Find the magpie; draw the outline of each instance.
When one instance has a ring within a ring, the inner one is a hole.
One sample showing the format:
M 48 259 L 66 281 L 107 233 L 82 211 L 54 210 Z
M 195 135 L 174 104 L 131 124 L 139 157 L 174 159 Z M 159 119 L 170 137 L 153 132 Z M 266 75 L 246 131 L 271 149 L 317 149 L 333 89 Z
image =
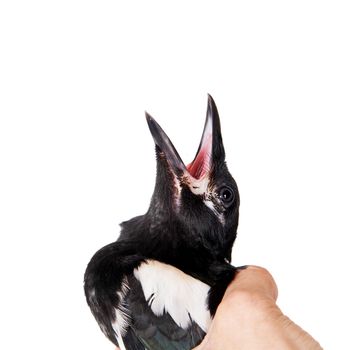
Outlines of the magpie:
M 87 302 L 103 333 L 122 350 L 156 350 L 160 349 L 179 350 L 191 349 L 200 343 L 206 333 L 227 286 L 233 279 L 237 270 L 230 264 L 232 247 L 236 237 L 239 213 L 239 194 L 237 186 L 227 167 L 218 111 L 213 98 L 208 94 L 207 114 L 204 129 L 198 150 L 193 161 L 186 167 L 169 138 L 153 117 L 146 112 L 147 122 L 155 143 L 157 168 L 155 186 L 148 211 L 144 214 L 121 223 L 121 231 L 118 239 L 97 251 L 87 266 L 84 278 L 84 289 Z

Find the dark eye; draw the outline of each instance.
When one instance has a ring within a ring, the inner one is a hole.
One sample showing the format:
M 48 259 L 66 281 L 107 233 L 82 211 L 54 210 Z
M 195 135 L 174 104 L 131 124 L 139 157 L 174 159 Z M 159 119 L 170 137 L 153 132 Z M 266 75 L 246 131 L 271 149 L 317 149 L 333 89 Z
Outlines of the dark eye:
M 232 189 L 229 187 L 225 186 L 221 188 L 219 192 L 219 197 L 226 208 L 232 204 L 234 200 L 234 193 Z

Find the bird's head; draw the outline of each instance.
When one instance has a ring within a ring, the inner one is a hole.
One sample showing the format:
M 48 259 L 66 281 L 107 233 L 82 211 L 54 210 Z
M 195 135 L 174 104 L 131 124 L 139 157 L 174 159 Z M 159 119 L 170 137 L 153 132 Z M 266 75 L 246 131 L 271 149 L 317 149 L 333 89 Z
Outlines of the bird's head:
M 175 229 L 181 231 L 179 234 L 185 235 L 187 240 L 200 243 L 210 249 L 216 249 L 220 255 L 229 260 L 230 258 L 232 245 L 236 237 L 236 232 L 238 224 L 239 195 L 237 186 L 235 181 L 229 172 L 225 160 L 225 152 L 222 140 L 219 115 L 213 98 L 209 95 L 207 113 L 204 129 L 198 150 L 194 159 L 189 165 L 185 165 L 169 138 L 153 117 L 146 113 L 146 118 L 152 135 L 156 145 L 157 165 L 157 175 L 155 188 L 148 213 L 155 231 L 166 223 Z

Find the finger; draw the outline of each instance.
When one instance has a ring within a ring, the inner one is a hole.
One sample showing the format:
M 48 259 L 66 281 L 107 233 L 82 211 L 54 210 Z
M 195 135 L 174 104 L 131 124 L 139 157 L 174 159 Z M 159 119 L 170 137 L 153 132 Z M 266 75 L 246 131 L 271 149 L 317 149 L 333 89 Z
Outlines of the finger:
M 274 280 L 269 271 L 264 268 L 256 266 L 250 265 L 243 268 L 238 268 L 237 273 L 234 279 L 229 286 L 226 293 L 230 294 L 233 292 L 237 292 L 242 291 L 259 294 L 265 297 L 270 298 L 275 301 L 276 301 L 278 295 L 278 291 L 277 286 Z

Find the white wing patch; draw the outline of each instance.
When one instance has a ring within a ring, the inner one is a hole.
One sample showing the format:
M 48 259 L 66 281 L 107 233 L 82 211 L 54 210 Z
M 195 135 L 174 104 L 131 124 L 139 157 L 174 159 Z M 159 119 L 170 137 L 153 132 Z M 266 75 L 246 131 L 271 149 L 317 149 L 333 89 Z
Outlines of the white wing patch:
M 120 344 L 120 341 L 122 344 L 122 336 L 124 336 L 130 323 L 130 317 L 127 312 L 127 309 L 124 304 L 124 299 L 129 289 L 128 285 L 127 284 L 126 278 L 124 278 L 121 285 L 121 289 L 117 292 L 119 299 L 120 297 L 120 302 L 118 306 L 119 307 L 115 309 L 115 320 L 112 324 L 112 326 L 117 336 L 118 343 L 121 350 L 124 350 L 123 345 Z
M 149 260 L 141 264 L 140 267 L 134 270 L 135 277 L 140 281 L 144 294 L 146 300 L 149 300 L 149 304 L 155 315 L 160 316 L 167 312 L 173 319 L 177 325 L 185 329 L 190 325 L 191 320 L 197 323 L 202 330 L 207 332 L 209 326 L 211 321 L 210 313 L 206 303 L 208 292 L 210 287 L 206 284 L 186 274 L 180 270 L 170 265 L 153 260 Z

